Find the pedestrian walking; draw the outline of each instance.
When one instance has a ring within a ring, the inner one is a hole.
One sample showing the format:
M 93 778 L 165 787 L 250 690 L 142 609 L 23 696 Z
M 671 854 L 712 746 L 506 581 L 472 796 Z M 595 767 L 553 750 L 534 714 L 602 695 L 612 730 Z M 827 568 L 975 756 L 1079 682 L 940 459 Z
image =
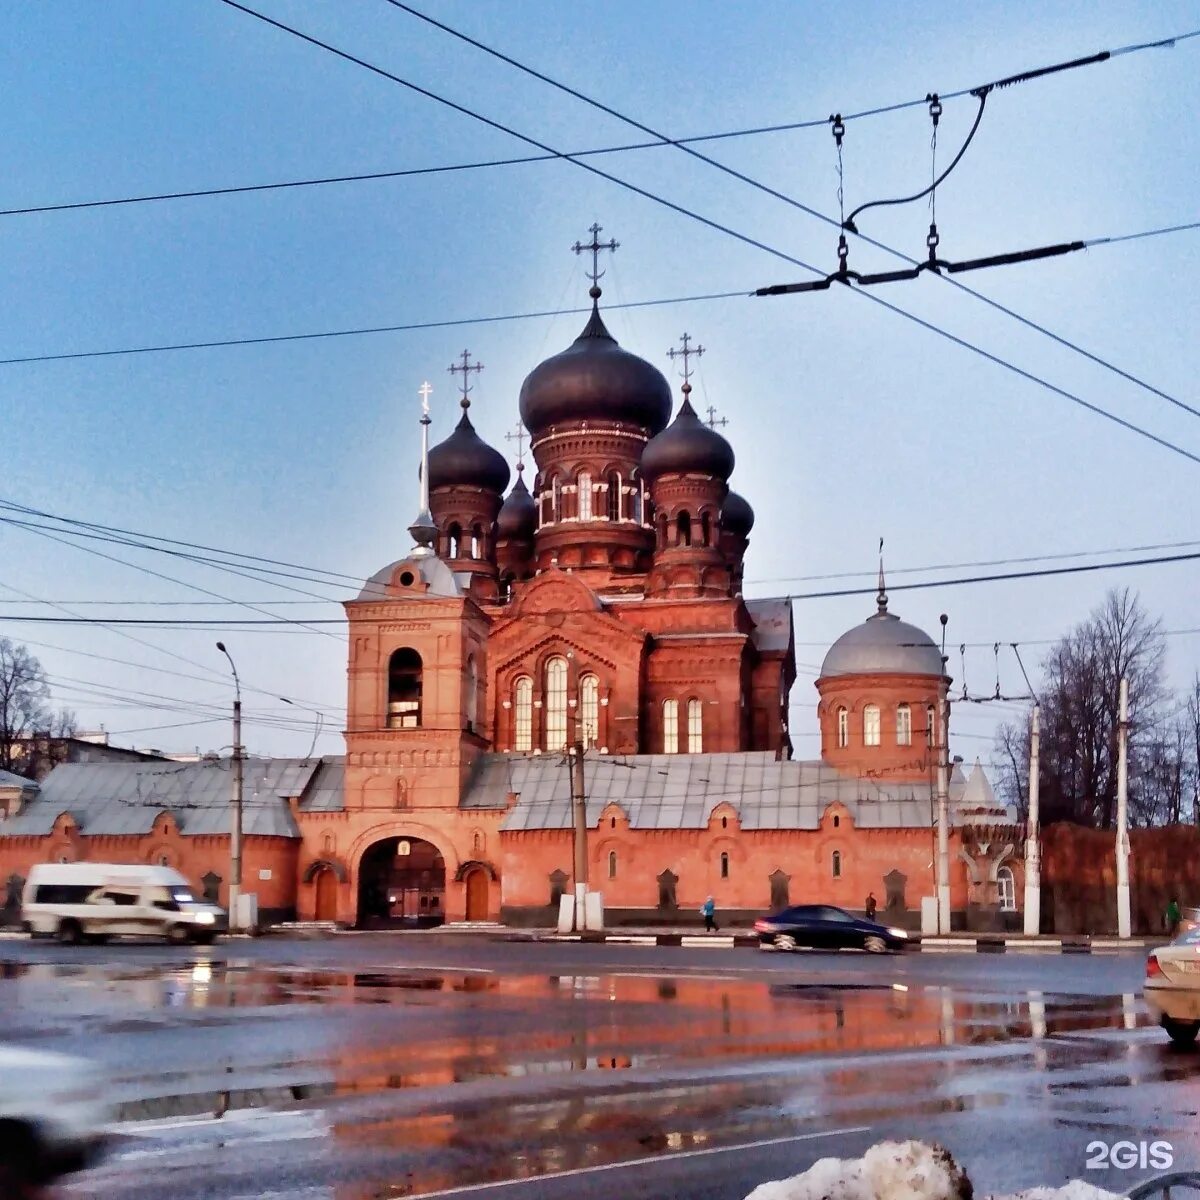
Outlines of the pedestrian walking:
M 715 904 L 713 896 L 709 896 L 699 911 L 704 918 L 706 932 L 714 932 L 719 930 L 715 917 Z
M 1166 908 L 1165 919 L 1168 931 L 1172 937 L 1177 934 L 1181 917 L 1181 911 L 1176 897 L 1172 896 Z
M 873 892 L 870 892 L 865 903 L 865 911 L 866 919 L 870 921 L 874 921 L 876 917 L 877 907 L 877 902 Z

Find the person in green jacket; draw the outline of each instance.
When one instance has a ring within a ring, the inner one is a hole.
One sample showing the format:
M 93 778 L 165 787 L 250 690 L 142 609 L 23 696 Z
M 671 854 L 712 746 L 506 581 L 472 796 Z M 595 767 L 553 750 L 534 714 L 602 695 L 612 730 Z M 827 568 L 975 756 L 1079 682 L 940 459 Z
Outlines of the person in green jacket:
M 1176 897 L 1172 896 L 1167 906 L 1165 915 L 1168 931 L 1173 936 L 1177 933 L 1181 917 L 1181 911 Z

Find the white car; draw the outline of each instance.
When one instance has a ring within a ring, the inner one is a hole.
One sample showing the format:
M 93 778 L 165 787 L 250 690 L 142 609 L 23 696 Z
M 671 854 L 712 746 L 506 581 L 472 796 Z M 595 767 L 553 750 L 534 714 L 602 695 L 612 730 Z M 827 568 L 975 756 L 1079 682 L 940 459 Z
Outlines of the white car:
M 1169 945 L 1155 949 L 1148 957 L 1143 996 L 1151 1010 L 1155 1013 L 1172 1041 L 1179 1045 L 1190 1045 L 1200 1033 L 1200 928 L 1191 928 L 1182 933 Z
M 0 1045 L 0 1198 L 18 1200 L 36 1195 L 41 1187 L 69 1173 L 92 1164 L 102 1156 L 107 1140 L 104 1128 L 113 1116 L 104 1100 L 104 1081 L 97 1067 L 78 1059 L 17 1046 Z

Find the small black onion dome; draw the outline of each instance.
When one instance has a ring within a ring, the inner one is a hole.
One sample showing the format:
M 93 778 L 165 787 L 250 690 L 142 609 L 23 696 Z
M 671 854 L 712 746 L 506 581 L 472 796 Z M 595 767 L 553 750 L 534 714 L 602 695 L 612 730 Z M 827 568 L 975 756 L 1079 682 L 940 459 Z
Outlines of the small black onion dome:
M 735 460 L 733 450 L 725 438 L 701 422 L 692 408 L 687 393 L 675 419 L 667 429 L 650 440 L 643 451 L 640 470 L 648 481 L 669 473 L 687 473 L 708 475 L 725 481 L 733 472 Z
M 661 372 L 641 358 L 622 349 L 603 324 L 596 307 L 585 328 L 569 348 L 539 364 L 525 379 L 520 390 L 520 414 L 526 426 L 535 434 L 562 422 L 577 420 L 610 420 L 640 426 L 654 436 L 667 426 L 672 406 L 670 386 Z
M 524 483 L 523 476 L 518 469 L 517 480 L 502 506 L 497 518 L 497 537 L 518 540 L 531 540 L 536 532 L 537 516 L 537 505 Z
M 754 511 L 748 501 L 738 493 L 730 491 L 727 495 L 720 513 L 720 527 L 723 531 L 747 538 L 753 527 L 755 519 Z
M 431 489 L 449 486 L 475 486 L 501 495 L 507 487 L 510 476 L 509 466 L 503 455 L 485 443 L 477 434 L 465 410 L 453 434 L 429 450 L 429 485 Z

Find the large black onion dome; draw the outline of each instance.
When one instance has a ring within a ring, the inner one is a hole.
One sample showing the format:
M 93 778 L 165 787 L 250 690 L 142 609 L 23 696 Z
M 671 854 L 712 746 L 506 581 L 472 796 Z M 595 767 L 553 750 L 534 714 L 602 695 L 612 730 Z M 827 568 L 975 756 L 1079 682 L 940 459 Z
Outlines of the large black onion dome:
M 650 481 L 667 473 L 705 474 L 726 481 L 733 472 L 735 460 L 733 450 L 725 438 L 699 420 L 686 394 L 683 403 L 675 419 L 667 429 L 650 440 L 643 451 L 641 465 L 642 475 Z
M 537 517 L 537 505 L 524 483 L 522 474 L 518 472 L 517 480 L 502 506 L 497 518 L 497 538 L 522 540 L 532 539 L 536 531 Z
M 507 487 L 511 475 L 505 457 L 478 437 L 465 410 L 461 419 L 451 436 L 429 450 L 429 485 L 431 489 L 450 486 L 475 486 L 501 495 Z
M 666 428 L 672 405 L 670 386 L 662 373 L 646 361 L 622 349 L 607 330 L 595 307 L 586 327 L 570 347 L 538 365 L 525 379 L 520 390 L 520 414 L 526 426 L 535 434 L 556 424 L 577 420 L 610 420 L 641 426 L 654 435 Z
M 720 527 L 723 531 L 747 538 L 753 527 L 755 519 L 754 511 L 748 501 L 738 493 L 730 491 L 725 498 L 720 514 Z

